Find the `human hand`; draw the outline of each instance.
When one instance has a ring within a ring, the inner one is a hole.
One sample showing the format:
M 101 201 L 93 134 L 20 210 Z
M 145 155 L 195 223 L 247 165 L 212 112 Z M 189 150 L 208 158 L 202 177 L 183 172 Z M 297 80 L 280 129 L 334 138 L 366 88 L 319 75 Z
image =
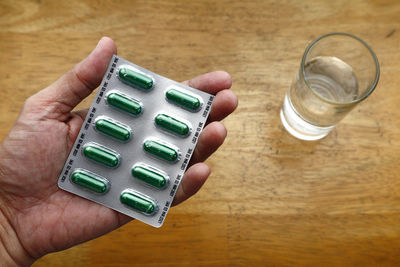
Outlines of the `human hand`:
M 130 218 L 113 210 L 57 188 L 57 178 L 72 147 L 88 110 L 72 111 L 72 109 L 93 91 L 100 83 L 111 58 L 117 51 L 113 41 L 106 37 L 101 39 L 97 46 L 88 57 L 77 65 L 53 84 L 27 99 L 15 124 L 0 147 L 0 261 L 11 264 L 27 265 L 47 253 L 64 249 L 104 234 L 128 222 Z M 202 75 L 184 83 L 190 86 L 216 95 L 207 125 L 200 136 L 189 167 L 185 174 L 172 205 L 178 204 L 197 192 L 210 174 L 210 169 L 204 162 L 223 142 L 226 136 L 226 129 L 220 121 L 234 111 L 237 105 L 237 98 L 230 89 L 231 79 L 227 73 L 220 71 Z

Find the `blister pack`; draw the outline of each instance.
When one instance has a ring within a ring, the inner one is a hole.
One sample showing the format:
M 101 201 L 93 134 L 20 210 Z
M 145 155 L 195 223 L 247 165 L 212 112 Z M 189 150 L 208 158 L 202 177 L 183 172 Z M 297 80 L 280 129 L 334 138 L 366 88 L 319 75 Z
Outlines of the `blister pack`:
M 65 190 L 118 211 L 155 227 L 160 227 L 164 221 L 178 188 L 210 111 L 214 96 L 166 78 L 138 66 L 114 55 L 111 60 L 100 86 L 58 180 L 59 187 Z

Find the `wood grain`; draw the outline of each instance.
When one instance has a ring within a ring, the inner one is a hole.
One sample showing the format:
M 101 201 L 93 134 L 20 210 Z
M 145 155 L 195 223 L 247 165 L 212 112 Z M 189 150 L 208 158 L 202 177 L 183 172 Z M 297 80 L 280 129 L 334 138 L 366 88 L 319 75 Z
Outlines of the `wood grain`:
M 196 196 L 171 211 L 162 229 L 154 229 L 139 222 L 133 222 L 107 235 L 64 251 L 42 257 L 34 266 L 273 266 L 303 265 L 332 266 L 400 265 L 400 93 L 400 4 L 397 0 L 277 1 L 88 1 L 20 1 L 2 0 L 0 4 L 0 137 L 4 138 L 14 122 L 25 99 L 51 83 L 89 53 L 101 36 L 108 35 L 116 41 L 121 56 L 139 65 L 176 80 L 184 80 L 205 72 L 222 69 L 231 73 L 234 83 L 232 89 L 239 97 L 240 104 L 236 112 L 224 122 L 230 133 L 222 148 L 207 161 L 213 172 L 208 182 Z M 355 34 L 370 44 L 378 56 L 381 66 L 381 78 L 377 89 L 367 100 L 356 107 L 329 136 L 318 142 L 302 142 L 291 137 L 282 127 L 278 114 L 284 95 L 299 65 L 302 54 L 307 44 L 322 33 L 341 31 Z M 90 98 L 79 107 L 89 107 Z

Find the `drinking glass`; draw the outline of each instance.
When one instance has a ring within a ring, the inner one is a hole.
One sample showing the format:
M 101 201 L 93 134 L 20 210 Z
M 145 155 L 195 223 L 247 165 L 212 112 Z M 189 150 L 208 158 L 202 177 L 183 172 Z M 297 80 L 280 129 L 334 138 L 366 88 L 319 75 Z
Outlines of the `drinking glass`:
M 351 34 L 345 33 L 330 33 L 321 36 L 309 44 L 304 53 L 299 70 L 284 98 L 284 102 L 280 112 L 281 121 L 288 132 L 299 139 L 306 140 L 317 140 L 325 137 L 348 112 L 373 92 L 378 82 L 380 73 L 378 60 L 371 48 L 361 39 Z

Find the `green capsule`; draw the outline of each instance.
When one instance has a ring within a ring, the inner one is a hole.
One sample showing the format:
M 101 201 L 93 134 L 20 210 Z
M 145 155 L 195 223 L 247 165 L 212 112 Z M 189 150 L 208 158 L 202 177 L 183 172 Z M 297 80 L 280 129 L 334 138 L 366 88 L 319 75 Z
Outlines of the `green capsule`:
M 197 111 L 200 107 L 201 103 L 199 99 L 196 97 L 186 93 L 180 91 L 175 89 L 169 89 L 166 93 L 166 98 L 170 101 L 174 103 L 192 111 Z
M 110 93 L 107 97 L 107 103 L 112 106 L 116 108 L 131 114 L 134 115 L 139 115 L 142 111 L 142 107 L 140 103 L 141 102 L 136 101 L 125 96 L 119 93 L 113 92 L 114 93 Z
M 144 150 L 160 158 L 170 162 L 174 162 L 178 159 L 178 155 L 179 155 L 178 151 L 164 144 L 152 140 L 148 140 L 144 142 L 143 146 Z
M 92 143 L 93 144 L 88 144 L 84 146 L 83 151 L 84 156 L 94 161 L 111 168 L 117 167 L 119 163 L 119 156 L 113 151 L 109 149 L 99 145 Z
M 172 117 L 164 114 L 158 114 L 155 118 L 155 122 L 157 126 L 159 126 L 164 129 L 179 135 L 181 136 L 185 136 L 189 133 L 190 129 L 190 128 L 187 124 Z
M 122 141 L 127 141 L 129 140 L 131 136 L 131 132 L 129 127 L 127 126 L 122 126 L 121 124 L 117 123 L 114 120 L 104 117 L 103 118 L 97 119 L 95 123 L 95 126 L 98 131 L 103 133 L 109 136 L 119 140 Z
M 149 168 L 147 168 L 143 166 L 137 165 L 132 168 L 131 172 L 133 177 L 134 177 L 148 184 L 160 189 L 164 187 L 167 183 L 168 179 L 167 176 L 161 173 Z
M 108 183 L 106 179 L 98 177 L 98 176 L 86 171 L 82 170 L 76 170 L 72 173 L 71 177 L 71 181 L 76 184 L 84 187 L 98 193 L 103 193 L 107 192 L 108 188 Z
M 140 194 L 130 191 L 123 191 L 121 195 L 120 196 L 120 202 L 147 215 L 151 215 L 156 212 L 157 206 L 154 201 Z
M 133 70 L 126 67 L 122 67 L 121 69 L 120 67 L 118 74 L 120 79 L 124 82 L 134 87 L 138 87 L 145 90 L 148 90 L 152 88 L 154 83 L 152 78 L 148 76 Z

